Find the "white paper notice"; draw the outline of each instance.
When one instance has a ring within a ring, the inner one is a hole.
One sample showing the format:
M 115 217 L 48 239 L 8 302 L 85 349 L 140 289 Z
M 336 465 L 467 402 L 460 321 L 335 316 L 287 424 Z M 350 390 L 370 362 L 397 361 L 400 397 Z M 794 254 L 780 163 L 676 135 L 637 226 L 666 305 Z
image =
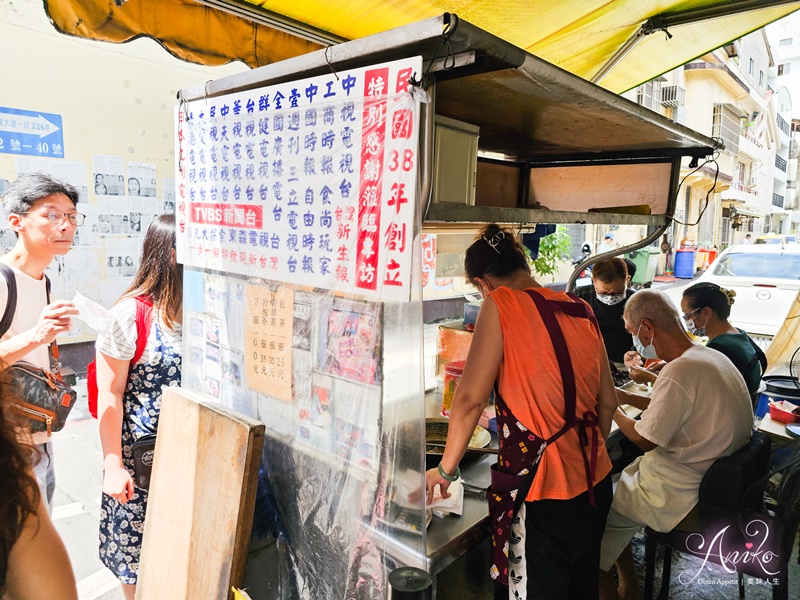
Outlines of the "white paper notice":
M 150 163 L 128 162 L 128 195 L 133 196 L 156 197 L 156 165 Z
M 126 185 L 124 173 L 124 162 L 123 157 L 111 155 L 92 155 L 92 169 L 94 190 L 95 196 L 112 195 L 119 196 L 126 194 Z

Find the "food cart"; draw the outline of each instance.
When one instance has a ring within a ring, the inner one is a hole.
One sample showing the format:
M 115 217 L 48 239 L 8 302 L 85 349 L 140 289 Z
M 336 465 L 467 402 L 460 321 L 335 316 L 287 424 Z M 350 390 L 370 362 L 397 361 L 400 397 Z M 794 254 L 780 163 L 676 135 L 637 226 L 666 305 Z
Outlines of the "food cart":
M 262 466 L 274 500 L 277 543 L 252 554 L 247 576 L 251 597 L 386 598 L 389 572 L 400 566 L 419 567 L 443 582 L 458 564 L 472 591 L 440 585 L 437 598 L 465 597 L 490 584 L 487 561 L 469 552 L 486 544 L 488 515 L 484 499 L 466 496 L 461 517 L 437 518 L 426 528 L 424 419 L 437 411 L 436 391 L 426 393 L 423 374 L 425 294 L 432 234 L 446 247 L 449 235 L 470 235 L 488 221 L 509 224 L 522 231 L 541 223 L 610 223 L 651 225 L 653 233 L 629 250 L 649 245 L 671 224 L 682 158 L 700 159 L 712 153 L 713 141 L 545 62 L 449 13 L 445 15 L 180 91 L 177 118 L 178 257 L 184 266 L 184 346 L 183 389 L 264 423 Z M 471 463 L 464 476 L 479 487 L 487 486 L 490 457 Z M 240 573 L 231 574 L 231 582 L 241 586 Z M 157 485 L 150 501 L 159 503 Z

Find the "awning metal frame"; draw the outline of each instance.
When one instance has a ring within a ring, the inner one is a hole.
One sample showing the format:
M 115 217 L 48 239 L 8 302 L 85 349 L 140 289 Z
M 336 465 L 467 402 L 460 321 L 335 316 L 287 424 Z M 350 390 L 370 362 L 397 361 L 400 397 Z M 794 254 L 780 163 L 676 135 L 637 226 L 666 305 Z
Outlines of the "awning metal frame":
M 427 168 L 420 174 L 419 195 L 425 223 L 576 223 L 613 223 L 640 224 L 666 229 L 674 212 L 682 157 L 700 158 L 714 154 L 713 140 L 555 66 L 449 13 L 444 15 L 272 64 L 180 91 L 179 101 L 195 101 L 421 54 L 424 63 L 431 64 L 429 91 L 432 101 L 422 109 L 421 157 L 433 158 L 433 113 L 480 126 L 478 151 L 519 166 L 523 176 L 526 169 L 558 165 L 592 166 L 641 161 L 668 162 L 671 166 L 666 214 L 649 215 L 595 212 L 547 210 L 525 207 L 522 192 L 516 208 L 430 204 L 430 174 Z M 447 56 L 460 58 L 441 63 L 443 45 L 447 43 Z
M 663 32 L 671 39 L 669 29 L 712 19 L 783 5 L 795 3 L 796 0 L 730 0 L 718 4 L 671 13 L 663 13 L 649 18 L 635 32 L 589 80 L 594 83 L 598 83 L 616 66 L 622 61 L 639 42 L 647 36 L 659 32 Z

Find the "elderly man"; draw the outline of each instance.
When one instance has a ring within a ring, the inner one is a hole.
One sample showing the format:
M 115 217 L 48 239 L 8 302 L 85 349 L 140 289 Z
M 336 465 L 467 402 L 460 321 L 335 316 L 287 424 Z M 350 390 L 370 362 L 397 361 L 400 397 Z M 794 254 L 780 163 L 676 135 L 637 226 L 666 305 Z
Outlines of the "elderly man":
M 697 503 L 699 484 L 705 472 L 717 458 L 729 455 L 748 443 L 753 427 L 753 415 L 751 401 L 743 378 L 727 357 L 717 351 L 693 343 L 686 333 L 676 309 L 664 293 L 652 290 L 640 290 L 627 301 L 624 313 L 625 325 L 643 358 L 662 358 L 666 362 L 649 398 L 618 391 L 618 401 L 645 409 L 639 421 L 631 419 L 618 409 L 613 419 L 625 435 L 643 450 L 644 454 L 621 472 L 601 546 L 601 597 L 606 598 L 637 598 L 638 590 L 629 543 L 644 524 L 660 532 L 668 532 L 681 522 Z M 619 590 L 615 589 L 609 570 L 616 560 L 619 574 Z

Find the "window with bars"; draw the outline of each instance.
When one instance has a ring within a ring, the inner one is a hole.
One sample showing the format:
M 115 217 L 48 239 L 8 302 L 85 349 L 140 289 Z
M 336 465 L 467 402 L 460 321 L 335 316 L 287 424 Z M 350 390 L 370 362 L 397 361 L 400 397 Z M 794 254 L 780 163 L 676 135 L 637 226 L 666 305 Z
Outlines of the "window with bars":
M 737 111 L 732 108 L 729 104 L 714 104 L 713 115 L 712 136 L 721 138 L 725 144 L 725 150 L 734 155 L 738 154 L 738 147 L 742 118 Z
M 710 244 L 714 241 L 714 235 L 715 211 L 716 207 L 714 201 L 709 198 L 709 202 L 704 211 L 699 223 L 698 242 Z M 705 203 L 705 198 L 701 198 L 700 203 L 699 210 L 703 210 Z
M 661 100 L 661 90 L 663 78 L 657 78 L 640 85 L 637 89 L 637 103 L 653 111 L 658 111 Z
M 721 242 L 721 249 L 725 249 L 730 245 L 731 233 L 730 218 L 724 216 L 721 221 L 722 221 Z
M 570 253 L 570 257 L 574 259 L 582 255 L 581 250 L 583 244 L 586 240 L 586 225 L 578 224 L 566 224 L 566 231 L 570 238 L 571 242 Z

